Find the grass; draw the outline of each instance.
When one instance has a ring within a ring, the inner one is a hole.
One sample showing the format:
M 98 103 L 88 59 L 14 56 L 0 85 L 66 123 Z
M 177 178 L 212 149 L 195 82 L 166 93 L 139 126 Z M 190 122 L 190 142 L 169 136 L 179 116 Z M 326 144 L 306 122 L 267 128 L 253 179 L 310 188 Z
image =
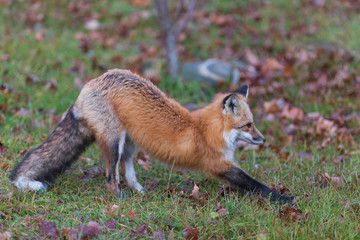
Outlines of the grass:
M 128 198 L 120 200 L 109 193 L 105 186 L 104 165 L 98 146 L 91 146 L 76 163 L 58 179 L 55 185 L 46 193 L 20 192 L 8 182 L 8 174 L 28 150 L 43 142 L 56 125 L 62 114 L 75 100 L 79 92 L 73 79 L 88 80 L 111 68 L 130 68 L 139 72 L 144 64 L 141 57 L 149 48 L 158 44 L 158 28 L 150 7 L 140 8 L 123 1 L 79 1 L 75 2 L 65 1 L 21 1 L 0 3 L 0 163 L 0 234 L 8 230 L 14 239 L 44 237 L 39 228 L 43 222 L 54 222 L 61 235 L 69 237 L 66 229 L 74 230 L 92 220 L 100 225 L 115 220 L 114 230 L 104 227 L 96 237 L 102 239 L 151 238 L 155 232 L 162 231 L 168 239 L 182 239 L 187 225 L 198 229 L 200 239 L 360 239 L 359 211 L 360 205 L 359 173 L 360 105 L 356 99 L 360 72 L 358 68 L 359 35 L 357 6 L 341 6 L 335 1 L 327 1 L 326 6 L 315 6 L 307 1 L 248 1 L 238 4 L 232 2 L 204 3 L 201 16 L 208 16 L 212 13 L 233 16 L 233 25 L 208 24 L 201 17 L 194 20 L 182 43 L 184 48 L 180 57 L 183 61 L 201 60 L 214 56 L 223 56 L 226 47 L 232 50 L 224 58 L 235 58 L 245 61 L 243 50 L 248 47 L 262 59 L 273 57 L 288 64 L 289 55 L 294 56 L 299 49 L 314 50 L 318 55 L 302 65 L 296 59 L 291 77 L 281 76 L 266 79 L 264 85 L 259 78 L 251 82 L 250 101 L 258 128 L 268 139 L 266 144 L 255 150 L 240 149 L 236 153 L 239 165 L 257 180 L 281 190 L 281 182 L 288 189 L 284 194 L 300 196 L 295 213 L 287 207 L 271 203 L 258 198 L 231 191 L 222 183 L 205 175 L 181 171 L 174 171 L 153 160 L 150 172 L 135 164 L 139 180 L 149 191 L 145 196 L 127 190 Z M 305 114 L 318 110 L 325 118 L 334 120 L 339 115 L 344 118 L 344 123 L 335 122 L 339 127 L 348 130 L 330 139 L 330 143 L 320 146 L 329 137 L 316 134 L 316 122 L 300 122 L 283 119 L 271 122 L 266 119 L 262 102 L 282 98 L 303 110 Z M 159 71 L 160 88 L 183 104 L 192 103 L 204 106 L 218 90 L 195 81 L 174 82 Z M 97 39 L 83 26 L 89 16 L 98 18 L 101 25 Z M 328 75 L 328 85 L 313 92 L 308 86 L 314 83 L 319 72 Z M 350 79 L 343 80 L 345 84 L 333 85 L 329 83 L 344 66 L 348 66 Z M 144 60 L 159 61 L 164 70 L 163 53 L 159 50 Z M 194 182 L 200 187 L 200 200 L 185 197 L 190 195 Z M 343 187 L 324 180 L 325 172 L 331 177 L 339 177 L 344 183 Z M 85 33 L 85 44 L 89 44 L 90 51 L 81 51 L 79 32 Z M 151 12 L 149 18 L 137 20 L 139 9 Z M 52 77 L 57 81 L 58 88 L 52 91 L 46 85 Z M 215 214 L 220 205 L 230 213 L 222 217 Z M 135 229 L 145 223 L 148 232 L 141 236 Z M 290 123 L 298 127 L 295 133 L 288 134 L 286 128 Z M 118 210 L 112 213 L 107 212 L 112 205 L 118 205 Z M 341 51 L 348 51 L 354 58 L 349 60 Z M 314 25 L 318 26 L 314 32 L 310 29 Z M 241 79 L 249 84 L 250 79 Z M 71 4 L 78 4 L 79 10 Z M 120 54 L 120 60 L 113 60 Z

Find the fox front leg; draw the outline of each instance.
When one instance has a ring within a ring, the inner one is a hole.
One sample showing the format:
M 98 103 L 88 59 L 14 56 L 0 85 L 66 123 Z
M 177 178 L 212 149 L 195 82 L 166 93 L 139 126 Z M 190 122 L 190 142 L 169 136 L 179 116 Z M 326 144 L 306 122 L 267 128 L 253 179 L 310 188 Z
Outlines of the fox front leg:
M 273 201 L 278 201 L 281 203 L 290 203 L 294 200 L 294 196 L 285 196 L 277 193 L 273 191 L 268 187 L 254 179 L 250 176 L 244 171 L 238 167 L 233 166 L 235 167 L 232 167 L 227 171 L 220 175 L 220 178 L 225 180 L 230 183 L 231 186 L 241 190 L 253 193 L 259 193 L 264 197 L 268 198 Z

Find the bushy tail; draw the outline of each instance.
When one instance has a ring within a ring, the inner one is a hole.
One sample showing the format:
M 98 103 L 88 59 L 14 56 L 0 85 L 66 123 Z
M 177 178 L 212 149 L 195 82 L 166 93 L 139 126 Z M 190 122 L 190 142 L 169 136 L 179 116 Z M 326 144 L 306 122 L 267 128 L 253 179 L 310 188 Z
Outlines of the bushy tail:
M 94 142 L 95 138 L 93 134 L 84 121 L 75 118 L 71 107 L 68 111 L 65 117 L 57 126 L 45 142 L 36 148 L 28 152 L 19 164 L 15 167 L 10 176 L 10 180 L 14 183 L 16 187 L 23 189 L 28 188 L 33 190 L 46 189 L 46 183 L 52 183 L 57 175 L 61 173 L 73 163 L 86 148 L 89 145 Z

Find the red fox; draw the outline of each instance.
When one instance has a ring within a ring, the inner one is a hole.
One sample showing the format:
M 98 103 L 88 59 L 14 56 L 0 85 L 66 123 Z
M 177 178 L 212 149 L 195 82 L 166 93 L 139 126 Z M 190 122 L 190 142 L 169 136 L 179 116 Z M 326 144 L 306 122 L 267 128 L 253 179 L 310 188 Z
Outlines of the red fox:
M 69 108 L 65 116 L 45 142 L 36 148 L 28 152 L 22 160 L 11 173 L 10 180 L 18 189 L 46 190 L 49 183 L 53 183 L 55 177 L 69 167 L 87 147 L 95 141 L 100 146 L 106 165 L 106 178 L 108 190 L 120 197 L 124 194 L 119 183 L 119 165 L 121 165 L 121 174 L 127 185 L 139 192 L 144 192 L 144 188 L 139 183 L 136 177 L 132 160 L 136 144 L 160 161 L 180 168 L 204 172 L 228 183 L 232 186 L 240 190 L 259 193 L 265 197 L 282 202 L 291 202 L 294 197 L 280 195 L 254 179 L 236 165 L 234 157 L 237 141 L 243 141 L 253 144 L 261 144 L 265 142 L 265 138 L 255 127 L 252 114 L 247 103 L 249 89 L 248 85 L 244 85 L 233 92 L 217 94 L 209 105 L 201 109 L 190 112 L 175 101 L 167 96 L 148 80 L 126 70 L 113 69 L 101 76 L 88 82 L 83 88 L 74 104 Z

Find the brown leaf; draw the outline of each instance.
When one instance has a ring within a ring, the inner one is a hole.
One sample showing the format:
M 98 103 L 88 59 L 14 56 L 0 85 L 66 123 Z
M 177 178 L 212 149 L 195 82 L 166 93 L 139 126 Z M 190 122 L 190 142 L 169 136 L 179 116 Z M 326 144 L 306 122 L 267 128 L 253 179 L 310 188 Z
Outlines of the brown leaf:
M 274 58 L 268 58 L 270 59 L 266 59 L 261 65 L 261 72 L 265 74 L 269 73 L 269 72 L 281 70 L 284 68 L 282 64 L 281 64 Z
M 344 186 L 344 184 L 343 180 L 339 177 L 331 177 L 330 180 L 332 184 L 333 182 L 334 186 Z
M 285 209 L 281 208 L 280 207 L 279 214 L 279 218 L 280 218 L 286 221 L 293 221 L 291 222 L 301 221 L 304 219 L 302 210 L 299 209 L 295 207 L 291 207 L 287 206 Z
M 303 121 L 302 120 L 304 119 L 304 115 L 303 111 L 299 108 L 295 107 L 290 109 L 289 105 L 285 106 L 281 114 L 281 117 L 291 120 Z
M 39 229 L 44 236 L 52 238 L 52 239 L 60 237 L 59 236 L 59 232 L 56 226 L 55 222 L 48 222 L 44 221 L 44 223 L 43 221 L 39 227 Z
M 134 209 L 130 209 L 129 214 L 129 216 L 136 219 L 137 217 L 137 216 L 133 210 Z
M 275 185 L 271 186 L 271 189 L 276 192 L 279 193 L 283 194 L 288 190 L 284 184 L 280 182 L 278 185 Z
M 187 225 L 185 228 L 185 232 L 183 232 L 183 235 L 185 239 L 191 239 L 195 240 L 199 239 L 199 230 L 196 228 L 192 228 L 192 227 Z
M 219 202 L 218 204 L 218 208 L 216 212 L 221 216 L 223 216 L 229 214 L 229 211 L 225 208 L 223 208 L 220 204 Z
M 83 240 L 87 240 L 97 236 L 102 229 L 102 227 L 98 225 L 98 223 L 94 221 L 89 221 L 88 225 L 84 226 L 78 226 L 78 231 L 82 233 L 81 235 L 81 239 Z
M 190 198 L 197 199 L 197 200 L 201 199 L 199 197 L 199 187 L 195 184 L 194 183 L 194 187 L 192 192 L 189 197 Z
M 43 81 L 42 80 L 41 78 L 35 75 L 31 74 L 27 76 L 26 77 L 26 84 L 30 85 L 31 84 L 39 82 Z
M 107 204 L 106 207 L 105 211 L 104 209 L 104 214 L 111 215 L 117 215 L 119 211 L 119 206 L 115 204 L 111 205 L 112 204 Z
M 316 125 L 316 134 L 319 135 L 324 135 L 333 136 L 336 134 L 337 128 L 334 122 L 334 121 L 329 120 L 325 119 L 322 117 L 320 117 L 317 122 Z
M 46 83 L 45 88 L 49 90 L 56 90 L 58 89 L 58 85 L 55 78 L 52 78 Z
M 260 64 L 259 58 L 249 49 L 246 49 L 245 51 L 245 55 L 247 62 L 251 65 L 256 66 Z
M 276 100 L 272 100 L 268 102 L 264 102 L 264 108 L 266 113 L 272 113 L 274 114 L 279 112 L 280 110 Z
M 159 230 L 159 231 L 153 233 L 153 239 L 158 240 L 166 240 L 166 238 L 164 232 L 163 232 Z
M 217 25 L 222 26 L 230 25 L 233 21 L 233 17 L 231 15 L 227 15 L 221 14 L 223 15 L 212 13 L 211 13 L 209 17 L 210 21 Z
M 141 150 L 139 150 L 137 154 L 138 163 L 146 170 L 149 171 L 151 167 L 150 165 L 151 163 L 151 159 L 149 155 L 150 154 L 148 154 Z
M 131 231 L 137 235 L 144 236 L 147 234 L 147 229 L 148 227 L 146 223 L 144 223 L 140 225 L 136 228 L 135 232 L 134 230 Z
M 112 221 L 108 221 L 101 225 L 104 226 L 109 229 L 111 230 L 115 230 L 115 225 L 119 222 L 115 220 L 110 220 Z
M 140 164 L 145 170 L 149 171 L 151 167 L 150 166 L 148 163 L 149 162 L 146 162 L 140 159 L 138 159 L 138 164 Z
M 15 113 L 14 116 L 25 117 L 31 116 L 31 111 L 23 108 L 22 106 L 20 109 L 20 110 Z

